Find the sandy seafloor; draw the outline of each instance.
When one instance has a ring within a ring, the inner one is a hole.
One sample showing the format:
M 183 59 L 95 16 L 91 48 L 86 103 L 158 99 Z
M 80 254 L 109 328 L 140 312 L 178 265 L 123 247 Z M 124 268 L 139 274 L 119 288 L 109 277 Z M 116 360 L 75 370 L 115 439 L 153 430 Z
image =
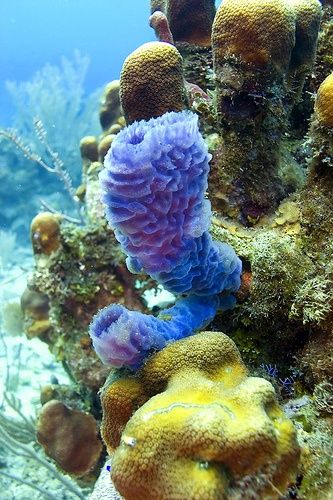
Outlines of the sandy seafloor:
M 0 400 L 2 405 L 6 381 L 9 386 L 12 394 L 21 402 L 21 410 L 24 415 L 35 417 L 40 407 L 40 387 L 49 384 L 56 379 L 60 383 L 69 384 L 69 380 L 61 365 L 55 361 L 47 346 L 38 339 L 29 340 L 20 329 L 20 321 L 8 316 L 8 305 L 19 312 L 20 298 L 26 286 L 27 280 L 34 264 L 30 249 L 21 249 L 15 248 L 15 261 L 1 262 L 0 273 L 0 326 L 1 330 L 0 361 Z M 0 500 L 23 500 L 51 498 L 59 500 L 75 499 L 79 497 L 69 492 L 58 480 L 53 477 L 52 473 L 35 461 L 24 456 L 20 456 L 21 451 L 17 449 L 17 453 L 11 452 L 0 438 Z M 34 489 L 15 480 L 4 476 L 1 472 L 36 484 L 45 491 L 44 495 Z M 0 412 L 12 418 L 19 418 L 7 405 L 1 407 Z M 45 455 L 38 446 L 34 445 L 35 450 L 45 459 Z M 84 498 L 88 498 L 89 491 L 83 491 Z

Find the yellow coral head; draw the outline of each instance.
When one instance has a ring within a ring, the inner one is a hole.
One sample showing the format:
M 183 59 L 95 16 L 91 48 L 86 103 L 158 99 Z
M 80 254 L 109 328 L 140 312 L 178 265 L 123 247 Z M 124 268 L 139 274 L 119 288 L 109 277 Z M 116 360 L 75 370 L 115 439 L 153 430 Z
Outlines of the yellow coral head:
M 115 394 L 123 387 L 121 408 L 125 409 L 124 398 L 128 394 L 127 414 L 128 422 L 122 433 L 120 443 L 114 454 L 111 475 L 116 487 L 127 500 L 145 500 L 179 498 L 193 499 L 241 498 L 244 493 L 251 493 L 254 498 L 278 498 L 277 490 L 284 492 L 295 471 L 299 453 L 293 426 L 278 406 L 273 386 L 264 379 L 249 377 L 235 345 L 227 336 L 221 333 L 205 332 L 173 343 L 149 359 L 138 375 L 135 384 L 118 380 L 115 384 Z M 140 408 L 130 418 L 130 410 L 134 411 L 141 404 Z M 114 412 L 112 405 L 108 409 L 104 406 L 104 411 Z M 113 420 L 113 427 L 117 430 L 117 422 Z
M 129 124 L 136 120 L 148 120 L 153 117 L 157 117 L 169 111 L 180 111 L 184 109 L 184 104 L 183 99 L 185 94 L 183 85 L 182 58 L 177 49 L 169 43 L 159 42 L 150 42 L 141 46 L 128 56 L 125 61 L 122 69 L 120 83 L 120 95 L 126 121 Z
M 214 62 L 216 70 L 225 58 L 231 56 L 236 58 L 242 63 L 248 63 L 257 68 L 264 68 L 272 67 L 280 72 L 284 73 L 288 67 L 291 55 L 295 42 L 295 12 L 286 0 L 224 0 L 219 7 L 213 24 L 212 39 Z
M 332 73 L 323 81 L 318 90 L 317 97 L 315 103 L 315 116 L 318 120 L 319 124 L 329 128 L 333 128 L 333 73 Z

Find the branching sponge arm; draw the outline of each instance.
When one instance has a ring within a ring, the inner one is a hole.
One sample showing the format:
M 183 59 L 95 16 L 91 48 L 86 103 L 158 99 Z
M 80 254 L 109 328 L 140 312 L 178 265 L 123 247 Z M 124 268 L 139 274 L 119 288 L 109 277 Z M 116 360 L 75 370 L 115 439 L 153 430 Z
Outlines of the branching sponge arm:
M 135 311 L 130 311 L 120 305 L 112 305 L 104 308 L 95 316 L 90 328 L 90 333 L 95 350 L 104 363 L 117 367 L 138 368 L 151 350 L 160 350 L 169 342 L 184 338 L 205 327 L 215 316 L 217 309 L 227 309 L 234 305 L 232 296 L 221 298 L 215 296 L 207 298 L 191 296 L 180 300 L 172 307 L 162 311 L 158 318 Z

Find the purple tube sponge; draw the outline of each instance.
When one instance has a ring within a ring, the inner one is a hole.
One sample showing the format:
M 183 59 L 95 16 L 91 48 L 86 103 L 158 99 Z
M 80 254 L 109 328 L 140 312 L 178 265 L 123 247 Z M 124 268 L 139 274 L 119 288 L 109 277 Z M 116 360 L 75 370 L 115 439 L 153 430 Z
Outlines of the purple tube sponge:
M 198 116 L 189 111 L 167 113 L 157 118 L 133 123 L 117 135 L 105 159 L 105 168 L 100 175 L 107 218 L 127 257 L 127 266 L 133 272 L 138 272 L 142 269 L 170 291 L 177 294 L 212 295 L 224 291 L 235 292 L 240 286 L 241 263 L 231 246 L 213 241 L 208 231 L 210 223 L 211 210 L 210 203 L 205 197 L 210 156 L 198 128 Z
M 233 306 L 234 299 L 231 295 L 224 297 L 205 297 L 191 296 L 181 299 L 172 307 L 162 311 L 157 318 L 135 311 L 130 311 L 120 305 L 110 305 L 99 311 L 92 321 L 90 328 L 90 333 L 95 351 L 104 363 L 116 367 L 138 368 L 147 356 L 151 350 L 160 350 L 169 342 L 188 336 L 205 327 L 215 316 L 217 309 L 225 310 Z

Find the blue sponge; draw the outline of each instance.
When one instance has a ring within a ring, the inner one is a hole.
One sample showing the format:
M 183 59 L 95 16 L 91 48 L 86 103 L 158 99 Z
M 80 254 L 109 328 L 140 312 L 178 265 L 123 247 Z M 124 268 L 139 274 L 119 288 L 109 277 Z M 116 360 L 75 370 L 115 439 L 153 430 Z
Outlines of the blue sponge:
M 117 135 L 105 159 L 105 168 L 100 175 L 107 218 L 127 257 L 127 266 L 133 273 L 143 270 L 171 292 L 177 294 L 211 295 L 226 290 L 230 292 L 236 291 L 240 285 L 241 263 L 231 246 L 213 241 L 208 231 L 210 223 L 211 210 L 210 203 L 205 197 L 210 155 L 198 128 L 198 116 L 189 111 L 170 112 L 148 121 L 135 122 Z

